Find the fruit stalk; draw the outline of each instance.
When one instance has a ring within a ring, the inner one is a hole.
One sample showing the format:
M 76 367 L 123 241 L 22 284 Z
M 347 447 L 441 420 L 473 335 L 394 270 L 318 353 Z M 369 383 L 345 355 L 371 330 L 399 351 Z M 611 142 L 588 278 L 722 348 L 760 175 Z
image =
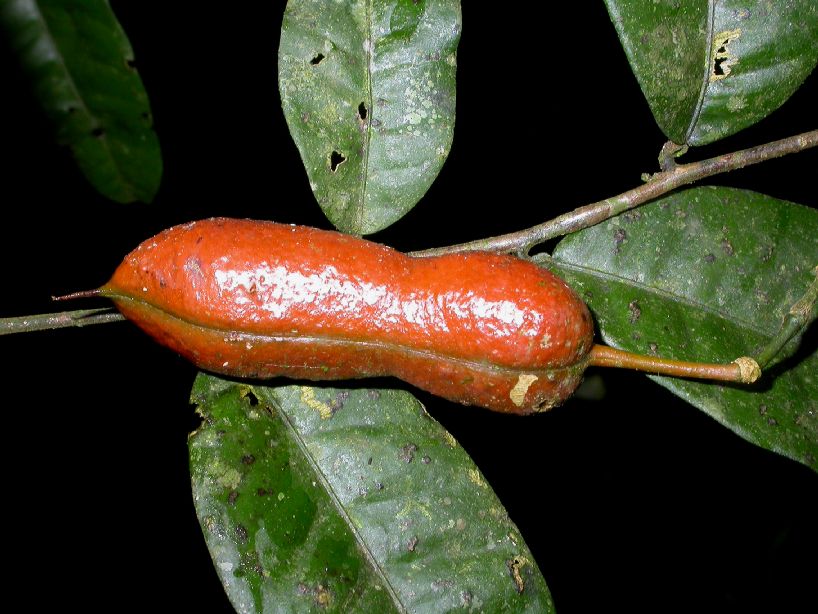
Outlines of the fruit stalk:
M 761 370 L 757 362 L 752 357 L 740 357 L 731 363 L 723 364 L 694 362 L 637 354 L 602 345 L 594 345 L 590 352 L 589 366 L 623 368 L 661 375 L 668 375 L 678 377 L 734 382 L 749 384 L 754 382 L 761 376 Z

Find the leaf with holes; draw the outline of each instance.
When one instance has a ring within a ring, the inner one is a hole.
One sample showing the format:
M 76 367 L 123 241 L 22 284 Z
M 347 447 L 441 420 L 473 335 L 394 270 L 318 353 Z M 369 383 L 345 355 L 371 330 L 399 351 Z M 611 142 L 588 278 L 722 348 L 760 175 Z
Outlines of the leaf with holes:
M 292 136 L 300 152 L 314 195 L 330 221 L 340 230 L 354 234 L 370 234 L 388 226 L 406 214 L 425 193 L 441 169 L 450 149 L 454 129 L 456 52 L 461 30 L 460 0 L 361 0 L 357 2 L 326 2 L 322 0 L 289 0 L 283 20 L 279 53 L 279 85 L 284 113 Z
M 204 421 L 189 441 L 195 508 L 217 571 L 237 612 L 307 611 L 348 612 L 443 612 L 458 609 L 486 611 L 553 612 L 550 595 L 533 557 L 485 479 L 456 441 L 406 391 L 360 390 L 289 386 L 276 388 L 246 385 L 200 374 L 191 395 Z
M 690 0 L 657 3 L 640 0 L 604 0 L 625 52 L 657 122 L 669 139 L 680 144 L 702 145 L 735 133 L 767 116 L 787 100 L 818 63 L 818 4 L 813 0 L 793 0 L 789 2 Z
M 77 163 L 87 178 L 101 194 L 118 202 L 151 201 L 159 187 L 162 171 L 161 155 L 158 140 L 152 128 L 152 120 L 148 98 L 134 66 L 133 50 L 106 0 L 9 0 L 0 5 L 0 26 L 11 43 L 31 81 L 35 96 L 56 128 L 58 141 L 70 148 Z
M 813 269 L 818 263 L 818 211 L 756 193 L 728 188 L 697 188 L 678 193 L 561 240 L 552 257 L 557 270 L 584 296 L 597 320 L 603 338 L 608 344 L 635 352 L 709 362 L 725 362 L 754 353 L 776 334 L 789 307 L 803 294 L 813 279 Z M 818 329 L 814 325 L 801 340 L 793 340 L 779 360 L 754 387 L 716 384 L 653 376 L 654 380 L 756 444 L 818 469 Z

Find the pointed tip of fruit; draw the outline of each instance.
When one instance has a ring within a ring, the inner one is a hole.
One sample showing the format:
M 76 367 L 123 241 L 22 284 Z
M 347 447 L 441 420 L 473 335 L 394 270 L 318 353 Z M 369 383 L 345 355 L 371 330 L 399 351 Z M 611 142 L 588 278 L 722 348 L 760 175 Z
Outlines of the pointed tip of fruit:
M 95 289 L 75 292 L 60 296 L 53 296 L 50 298 L 54 301 L 59 301 L 72 300 L 76 299 L 83 298 L 97 297 L 101 295 L 101 288 Z

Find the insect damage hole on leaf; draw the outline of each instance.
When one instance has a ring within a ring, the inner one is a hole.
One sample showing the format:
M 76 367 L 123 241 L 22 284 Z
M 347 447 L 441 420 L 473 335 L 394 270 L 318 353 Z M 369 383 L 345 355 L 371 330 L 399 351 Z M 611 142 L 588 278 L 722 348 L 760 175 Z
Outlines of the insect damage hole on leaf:
M 358 106 L 358 114 L 359 118 L 363 121 L 367 119 L 368 111 L 364 101 L 362 101 Z
M 250 390 L 246 390 L 246 391 L 242 393 L 242 397 L 248 402 L 249 406 L 254 407 L 258 406 L 259 400 L 257 396 Z
M 337 151 L 332 151 L 330 158 L 330 169 L 333 173 L 337 171 L 338 167 L 345 162 L 347 158 Z
M 742 32 L 740 28 L 735 30 L 724 31 L 717 34 L 714 38 L 713 42 L 710 78 L 710 82 L 721 80 L 728 76 L 731 72 L 732 66 L 738 63 L 738 59 L 729 51 L 728 45 L 740 37 Z
M 310 61 L 310 65 L 316 66 L 321 63 L 321 61 L 325 59 L 325 55 L 321 53 L 317 53 Z

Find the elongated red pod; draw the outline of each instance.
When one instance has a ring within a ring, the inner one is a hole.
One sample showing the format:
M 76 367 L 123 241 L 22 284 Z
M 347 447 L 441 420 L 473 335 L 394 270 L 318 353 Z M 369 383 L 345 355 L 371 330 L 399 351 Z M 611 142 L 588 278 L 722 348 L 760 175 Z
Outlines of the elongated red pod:
M 593 335 L 592 319 L 585 305 L 563 281 L 534 264 L 510 256 L 471 253 L 417 259 L 375 243 L 334 232 L 267 222 L 227 219 L 211 219 L 174 227 L 144 242 L 125 259 L 100 293 L 113 299 L 122 313 L 158 340 L 208 371 L 246 378 L 286 377 L 313 380 L 334 380 L 389 375 L 456 402 L 512 413 L 529 413 L 548 409 L 564 401 L 577 388 L 587 363 Z

